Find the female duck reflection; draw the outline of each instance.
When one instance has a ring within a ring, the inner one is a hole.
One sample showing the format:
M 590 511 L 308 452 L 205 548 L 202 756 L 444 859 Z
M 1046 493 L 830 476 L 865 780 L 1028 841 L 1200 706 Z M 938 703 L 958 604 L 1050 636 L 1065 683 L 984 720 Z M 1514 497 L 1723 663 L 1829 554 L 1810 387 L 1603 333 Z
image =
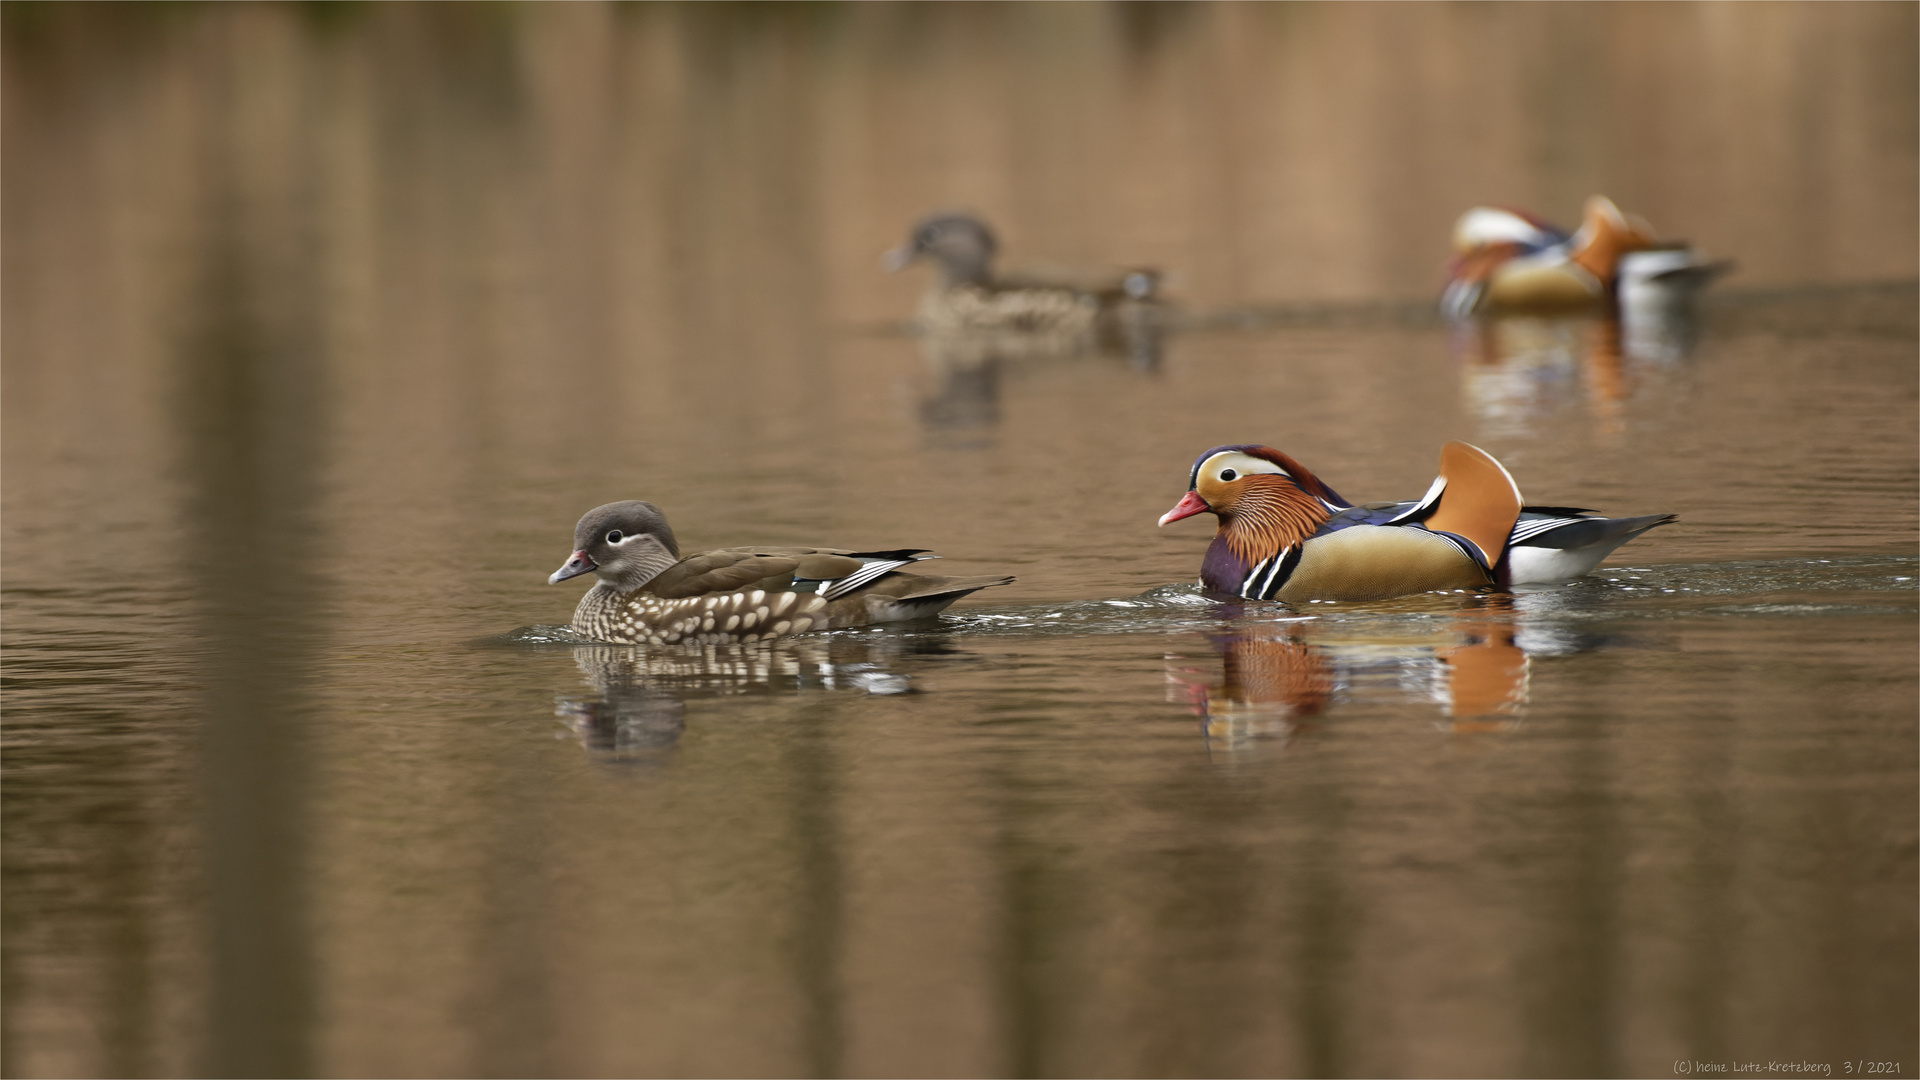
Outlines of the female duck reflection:
M 1578 647 L 1576 642 L 1551 632 L 1527 633 L 1513 594 L 1477 596 L 1442 627 L 1414 626 L 1396 620 L 1384 631 L 1377 622 L 1357 623 L 1307 618 L 1284 623 L 1265 623 L 1207 637 L 1214 657 L 1167 655 L 1168 701 L 1187 705 L 1201 719 L 1209 744 L 1230 751 L 1247 750 L 1263 739 L 1284 738 L 1313 729 L 1316 719 L 1337 703 L 1365 700 L 1397 700 L 1438 705 L 1442 729 L 1458 733 L 1502 731 L 1516 727 L 1528 700 L 1531 651 L 1558 654 Z
M 590 753 L 625 760 L 658 760 L 671 753 L 684 729 L 688 701 L 754 694 L 785 695 L 804 690 L 856 689 L 873 695 L 910 692 L 908 678 L 888 670 L 899 656 L 951 652 L 947 643 L 923 634 L 911 638 L 876 630 L 860 637 L 790 638 L 761 642 L 663 650 L 635 646 L 585 645 L 574 648 L 576 663 L 592 693 L 557 696 L 555 714 Z
M 1055 353 L 1050 338 L 1035 339 L 1044 347 L 1036 349 L 1016 335 L 963 332 L 938 333 L 922 331 L 917 342 L 933 388 L 922 397 L 919 406 L 921 420 L 929 430 L 955 430 L 988 428 L 999 424 L 1002 376 L 1008 370 L 1041 358 L 1065 359 L 1082 355 L 1078 347 Z M 1159 370 L 1164 338 L 1159 324 L 1141 317 L 1137 329 L 1128 335 L 1122 348 L 1094 350 L 1102 356 L 1123 352 L 1133 369 L 1146 374 Z

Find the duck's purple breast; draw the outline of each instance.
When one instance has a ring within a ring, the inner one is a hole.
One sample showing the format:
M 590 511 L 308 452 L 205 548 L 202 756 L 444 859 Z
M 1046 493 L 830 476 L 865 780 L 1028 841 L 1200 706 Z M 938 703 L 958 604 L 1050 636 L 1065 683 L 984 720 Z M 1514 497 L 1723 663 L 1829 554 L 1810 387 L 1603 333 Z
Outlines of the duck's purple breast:
M 1238 593 L 1246 577 L 1249 568 L 1247 563 L 1231 549 L 1224 536 L 1216 536 L 1209 547 L 1203 562 L 1201 577 L 1201 585 L 1210 590 L 1231 594 Z

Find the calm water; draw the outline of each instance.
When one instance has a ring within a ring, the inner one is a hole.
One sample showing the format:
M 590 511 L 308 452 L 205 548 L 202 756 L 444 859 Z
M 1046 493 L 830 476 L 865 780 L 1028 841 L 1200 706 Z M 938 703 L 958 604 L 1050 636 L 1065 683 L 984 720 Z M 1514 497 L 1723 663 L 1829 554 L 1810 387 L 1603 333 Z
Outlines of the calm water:
M 4 202 L 4 721 L 0 1070 L 7 1075 L 1674 1075 L 1674 1061 L 1920 1062 L 1920 679 L 1915 8 L 1909 5 L 1522 6 L 302 7 L 7 8 L 4 19 Z M 1278 444 L 1355 500 L 1417 496 L 1448 437 L 1478 442 L 1539 502 L 1681 515 L 1573 585 L 1364 604 L 1223 606 L 1193 589 L 1207 526 L 1155 527 L 1200 449 L 1243 439 Z M 931 625 L 819 635 L 757 650 L 649 653 L 565 641 L 578 583 L 547 587 L 582 510 L 632 496 L 663 505 L 687 548 L 750 542 L 934 547 L 946 572 L 1019 574 Z M 1593 190 L 1739 264 L 1691 322 L 1653 326 L 1536 318 L 1451 329 L 1429 316 L 1452 215 L 1475 201 L 1516 201 L 1566 220 Z M 973 205 L 999 225 L 1013 261 L 1162 265 L 1184 327 L 1141 356 L 966 357 L 898 332 L 925 278 L 877 270 L 916 214 Z

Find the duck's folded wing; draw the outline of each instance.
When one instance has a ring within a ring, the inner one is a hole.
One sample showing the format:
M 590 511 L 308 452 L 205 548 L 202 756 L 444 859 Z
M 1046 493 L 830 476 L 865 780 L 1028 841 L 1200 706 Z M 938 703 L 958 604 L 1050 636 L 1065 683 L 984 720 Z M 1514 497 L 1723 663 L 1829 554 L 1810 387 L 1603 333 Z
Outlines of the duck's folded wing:
M 988 575 L 953 577 L 912 574 L 895 574 L 874 587 L 870 592 L 900 600 L 908 600 L 963 596 L 977 590 L 1011 583 L 1016 579 L 1010 575 Z
M 1029 265 L 998 275 L 994 284 L 1003 289 L 1059 289 L 1093 295 L 1127 295 L 1128 276 L 1141 271 L 1113 267 L 1072 267 L 1049 265 Z
M 818 590 L 823 597 L 833 600 L 875 583 L 897 570 L 919 560 L 936 557 L 922 549 L 901 549 L 892 551 L 869 552 L 814 556 L 802 562 L 797 580 L 814 580 L 821 583 Z
M 905 573 L 888 573 L 864 588 L 843 593 L 828 608 L 832 626 L 911 620 L 937 614 L 962 597 L 980 589 L 1007 584 L 1015 580 L 1010 576 L 937 577 Z
M 791 578 L 800 564 L 800 558 L 790 555 L 765 554 L 745 549 L 724 549 L 690 556 L 664 571 L 649 583 L 650 590 L 662 598 L 673 599 L 703 595 L 714 592 L 729 592 L 773 578 Z
M 764 588 L 797 588 L 801 591 L 817 591 L 830 601 L 862 588 L 915 561 L 936 557 L 923 548 L 857 552 L 839 549 L 756 547 L 723 549 L 688 558 L 656 580 L 655 592 L 665 588 L 696 588 L 693 593 L 659 593 L 664 596 L 695 595 L 701 592 L 730 590 L 757 584 Z M 686 581 L 668 576 L 684 569 Z M 769 582 L 764 579 L 784 577 L 783 581 Z
M 1658 514 L 1627 518 L 1609 518 L 1593 516 L 1560 516 L 1530 512 L 1522 516 L 1513 531 L 1512 544 L 1545 548 L 1568 549 L 1584 548 L 1597 544 L 1613 542 L 1611 546 L 1616 547 L 1652 528 L 1678 520 L 1674 514 Z

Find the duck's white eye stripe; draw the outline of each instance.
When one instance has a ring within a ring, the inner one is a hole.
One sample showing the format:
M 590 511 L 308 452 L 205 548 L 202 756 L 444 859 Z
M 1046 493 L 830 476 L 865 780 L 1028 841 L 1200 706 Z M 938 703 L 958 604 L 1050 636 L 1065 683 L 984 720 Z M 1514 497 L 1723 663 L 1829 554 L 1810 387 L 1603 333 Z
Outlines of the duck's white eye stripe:
M 1204 476 L 1219 482 L 1228 482 L 1254 475 L 1289 475 L 1284 468 L 1273 462 L 1239 451 L 1222 451 L 1196 464 L 1189 480 L 1190 488 Z

